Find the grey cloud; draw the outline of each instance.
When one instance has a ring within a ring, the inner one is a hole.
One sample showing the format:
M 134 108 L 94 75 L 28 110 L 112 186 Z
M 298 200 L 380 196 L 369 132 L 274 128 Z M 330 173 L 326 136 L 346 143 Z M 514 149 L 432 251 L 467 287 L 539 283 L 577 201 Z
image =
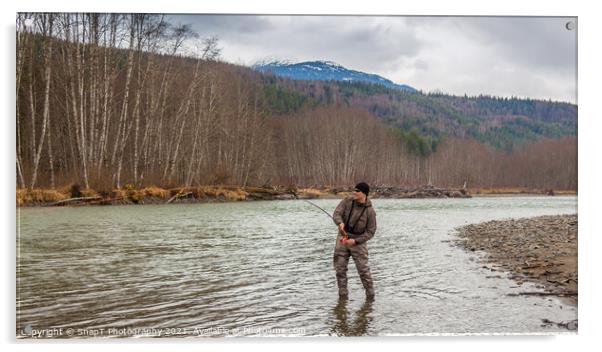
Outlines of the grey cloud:
M 405 17 L 388 17 L 380 18 L 376 22 L 374 17 L 360 16 L 263 16 L 241 15 L 174 15 L 171 20 L 183 23 L 189 23 L 202 35 L 216 35 L 224 41 L 242 48 L 254 45 L 262 47 L 265 57 L 272 57 L 332 60 L 355 69 L 380 70 L 384 67 L 392 67 L 399 57 L 416 55 L 421 44 L 417 39 L 413 31 L 404 26 Z
M 415 86 L 428 90 L 434 87 L 456 94 L 464 92 L 499 95 L 557 99 L 567 101 L 575 101 L 576 49 L 576 30 L 568 31 L 565 26 L 568 21 L 575 21 L 575 18 L 527 17 L 411 17 L 407 22 L 421 31 L 420 39 L 429 43 L 419 55 L 419 60 L 425 60 L 429 66 L 429 71 L 414 71 L 412 76 Z M 417 61 L 414 67 L 418 69 Z
M 310 19 L 299 17 L 293 17 L 289 28 L 283 31 L 280 35 L 290 37 L 294 46 L 293 51 L 303 50 L 313 55 L 313 59 L 326 59 L 338 62 L 351 68 L 374 71 L 382 71 L 383 67 L 391 66 L 402 57 L 411 57 L 417 54 L 420 48 L 421 44 L 417 39 L 414 31 L 406 26 L 402 17 L 395 17 L 379 18 L 376 22 L 374 17 L 354 16 L 315 16 Z
M 429 67 L 429 65 L 427 61 L 420 59 L 419 59 L 414 63 L 414 67 L 421 70 L 427 70 Z
M 576 30 L 568 31 L 565 26 L 568 21 L 575 21 L 575 18 L 527 17 L 496 17 L 492 18 L 470 18 L 462 20 L 468 35 L 478 39 L 483 45 L 500 47 L 500 54 L 504 54 L 504 58 L 536 67 L 549 67 L 560 69 L 574 67 L 576 63 L 575 51 L 576 47 Z
M 576 90 L 574 78 L 576 65 L 576 30 L 568 31 L 565 27 L 566 22 L 575 18 L 517 17 L 478 17 L 326 16 L 291 16 L 287 15 L 267 16 L 239 15 L 171 15 L 172 20 L 192 24 L 194 29 L 203 36 L 218 35 L 226 61 L 249 65 L 265 58 L 299 60 L 330 60 L 352 69 L 379 74 L 396 82 L 408 84 L 427 91 L 437 88 L 452 94 L 474 93 L 544 97 L 574 101 L 570 93 Z
M 200 35 L 204 36 L 217 35 L 221 37 L 223 35 L 237 35 L 241 36 L 259 33 L 267 31 L 272 28 L 270 21 L 261 16 L 239 15 L 217 15 L 201 14 L 197 15 L 187 14 L 169 15 L 167 19 L 173 23 L 190 24 Z

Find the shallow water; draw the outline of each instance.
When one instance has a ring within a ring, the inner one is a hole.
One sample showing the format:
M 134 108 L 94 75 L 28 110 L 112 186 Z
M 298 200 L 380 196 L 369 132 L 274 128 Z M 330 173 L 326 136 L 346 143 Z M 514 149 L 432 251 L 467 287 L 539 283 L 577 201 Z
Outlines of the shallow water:
M 567 331 L 558 327 L 543 327 L 541 318 L 558 322 L 577 319 L 577 310 L 555 298 L 507 295 L 511 293 L 538 290 L 529 284 L 518 286 L 504 274 L 486 269 L 478 261 L 479 253 L 470 253 L 452 244 L 455 227 L 489 220 L 543 215 L 576 213 L 577 199 L 572 196 L 554 197 L 522 196 L 461 199 L 372 200 L 377 213 L 378 231 L 368 244 L 371 269 L 376 290 L 376 301 L 365 303 L 363 288 L 351 259 L 348 273 L 350 300 L 344 304 L 338 301 L 332 258 L 336 232 L 331 220 L 318 210 L 303 201 L 274 201 L 207 204 L 188 204 L 55 208 L 23 208 L 17 212 L 17 337 L 195 336 L 229 336 L 384 335 L 446 333 L 527 333 Z M 339 200 L 315 200 L 323 208 L 332 212 Z

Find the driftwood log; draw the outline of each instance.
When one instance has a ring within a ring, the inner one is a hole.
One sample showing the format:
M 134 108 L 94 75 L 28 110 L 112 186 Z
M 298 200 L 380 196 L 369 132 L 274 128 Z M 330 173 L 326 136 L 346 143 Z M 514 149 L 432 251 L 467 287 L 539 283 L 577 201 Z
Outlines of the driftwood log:
M 178 198 L 180 198 L 188 196 L 192 194 L 192 192 L 188 192 L 184 193 L 179 193 L 171 197 L 166 203 L 167 204 L 171 203 L 173 201 Z
M 99 196 L 92 196 L 90 197 L 79 197 L 71 198 L 55 202 L 48 205 L 49 206 L 54 206 L 59 205 L 66 204 L 70 202 L 83 201 L 89 201 L 101 199 L 101 197 Z

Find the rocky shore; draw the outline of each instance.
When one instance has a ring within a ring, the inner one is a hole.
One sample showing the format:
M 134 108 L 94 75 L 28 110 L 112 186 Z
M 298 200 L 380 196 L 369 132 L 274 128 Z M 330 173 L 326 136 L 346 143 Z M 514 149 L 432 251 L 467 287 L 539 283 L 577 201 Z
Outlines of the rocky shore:
M 547 216 L 500 221 L 492 221 L 464 226 L 458 229 L 459 238 L 455 243 L 469 251 L 485 251 L 483 262 L 491 271 L 502 271 L 509 272 L 509 277 L 517 282 L 519 286 L 526 282 L 531 282 L 543 288 L 546 292 L 537 292 L 525 291 L 518 294 L 523 295 L 554 296 L 560 297 L 567 302 L 576 306 L 578 301 L 578 289 L 577 250 L 578 237 L 577 232 L 578 223 L 577 214 L 571 215 Z M 571 325 L 576 327 L 576 322 Z
M 327 187 L 298 188 L 294 187 L 254 187 L 220 186 L 184 187 L 168 189 L 153 187 L 138 189 L 127 185 L 122 189 L 116 189 L 109 191 L 82 190 L 76 185 L 54 190 L 17 190 L 17 206 L 55 206 L 78 205 L 144 204 L 187 203 L 266 200 L 333 198 L 341 198 L 350 194 L 353 188 Z M 370 197 L 375 198 L 471 198 L 470 193 L 465 189 L 446 189 L 429 185 L 415 188 L 389 187 L 373 187 L 370 193 Z

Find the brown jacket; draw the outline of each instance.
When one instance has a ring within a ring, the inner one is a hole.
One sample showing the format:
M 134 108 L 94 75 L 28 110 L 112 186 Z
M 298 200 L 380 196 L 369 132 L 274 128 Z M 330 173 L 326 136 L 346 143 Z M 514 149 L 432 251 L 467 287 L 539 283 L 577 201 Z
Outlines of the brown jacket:
M 376 214 L 369 198 L 367 198 L 366 203 L 362 204 L 354 200 L 353 195 L 342 200 L 335 210 L 333 216 L 333 220 L 337 226 L 341 223 L 345 223 L 354 227 L 353 234 L 349 234 L 351 238 L 355 240 L 356 244 L 361 244 L 366 242 L 373 237 L 377 229 Z M 350 213 L 351 222 L 348 218 Z M 353 211 L 351 209 L 353 203 Z

